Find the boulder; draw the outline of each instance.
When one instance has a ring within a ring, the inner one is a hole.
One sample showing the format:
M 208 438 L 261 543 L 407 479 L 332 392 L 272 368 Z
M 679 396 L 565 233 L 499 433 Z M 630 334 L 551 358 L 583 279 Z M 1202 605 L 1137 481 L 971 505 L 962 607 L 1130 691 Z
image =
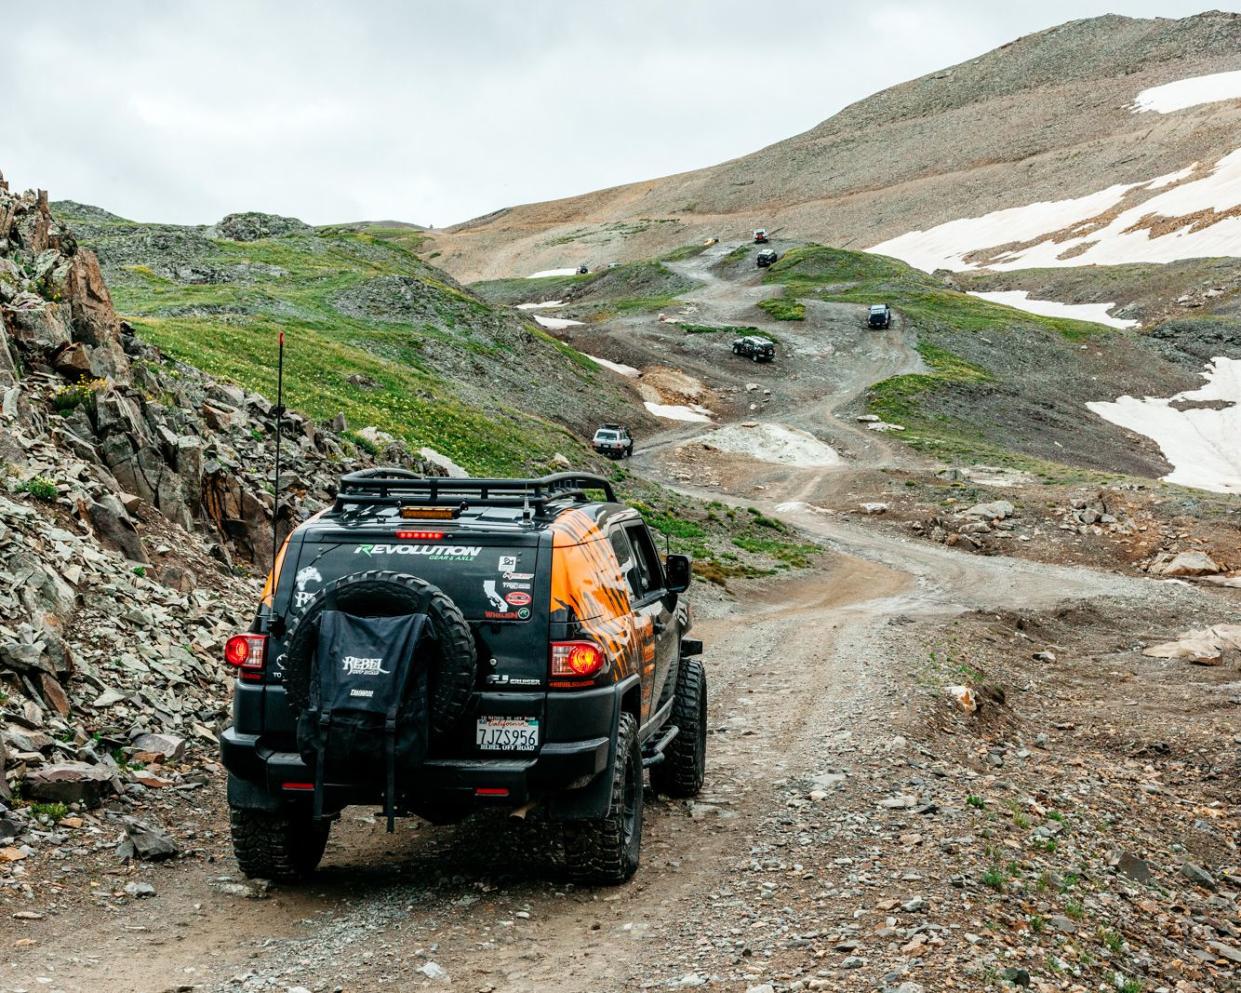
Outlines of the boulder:
M 1195 550 L 1178 553 L 1173 557 L 1159 556 L 1149 569 L 1152 574 L 1175 577 L 1214 575 L 1222 572 L 1223 568 L 1204 552 Z
M 91 358 L 85 345 L 81 343 L 72 343 L 59 350 L 53 357 L 52 361 L 53 367 L 58 374 L 72 382 L 76 382 L 91 375 L 92 371 Z
M 146 565 L 149 560 L 135 525 L 119 499 L 111 494 L 105 494 L 97 501 L 92 501 L 88 508 L 91 523 L 101 544 L 108 548 L 121 552 L 128 560 Z
M 134 738 L 130 743 L 135 755 L 141 762 L 164 762 L 177 761 L 184 755 L 186 744 L 185 740 L 175 735 L 167 734 L 143 733 Z
M 119 792 L 119 787 L 110 770 L 101 765 L 89 765 L 78 761 L 44 766 L 30 774 L 25 781 L 27 794 L 36 800 L 68 804 L 80 803 L 89 808 L 98 807 L 105 796 Z
M 1015 511 L 1012 503 L 1006 500 L 997 500 L 975 505 L 963 512 L 965 516 L 977 517 L 986 520 L 1002 520 L 1011 517 Z
M 59 305 L 48 303 L 34 294 L 22 292 L 15 300 L 13 305 L 5 310 L 4 314 L 9 336 L 18 347 L 31 352 L 42 358 L 70 344 L 71 337 L 64 310 Z
M 161 861 L 176 856 L 179 852 L 179 848 L 168 834 L 160 829 L 126 816 L 123 820 L 126 836 L 117 847 L 117 855 L 123 859 L 136 859 L 148 861 Z

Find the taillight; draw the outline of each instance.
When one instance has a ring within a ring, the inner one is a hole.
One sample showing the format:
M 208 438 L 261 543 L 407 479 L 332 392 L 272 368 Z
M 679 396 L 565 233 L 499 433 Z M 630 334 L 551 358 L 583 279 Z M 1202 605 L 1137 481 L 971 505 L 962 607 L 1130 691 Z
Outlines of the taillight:
M 598 674 L 605 667 L 606 661 L 602 648 L 592 642 L 584 641 L 554 642 L 551 647 L 551 678 L 589 678 Z
M 244 634 L 231 637 L 226 643 L 224 651 L 225 661 L 238 669 L 238 676 L 242 681 L 257 682 L 262 680 L 265 661 L 267 636 L 260 634 Z
M 416 530 L 403 530 L 397 530 L 395 534 L 398 539 L 417 540 L 422 540 L 426 541 L 435 540 L 441 540 L 444 536 L 444 531 Z

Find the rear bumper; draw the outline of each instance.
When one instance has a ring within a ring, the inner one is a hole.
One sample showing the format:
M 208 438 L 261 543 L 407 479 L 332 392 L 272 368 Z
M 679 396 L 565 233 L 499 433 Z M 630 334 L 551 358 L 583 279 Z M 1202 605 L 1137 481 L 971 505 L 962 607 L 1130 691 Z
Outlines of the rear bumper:
M 578 741 L 544 743 L 537 754 L 526 757 L 471 759 L 430 758 L 413 774 L 399 779 L 401 793 L 408 808 L 481 805 L 517 806 L 555 794 L 587 788 L 609 767 L 610 738 L 602 737 Z M 296 802 L 310 798 L 306 785 L 314 782 L 314 772 L 299 753 L 274 749 L 259 735 L 241 733 L 230 727 L 219 736 L 223 765 L 233 775 L 270 797 Z M 376 787 L 330 781 L 325 784 L 324 809 L 338 809 L 348 804 L 379 802 L 383 796 Z

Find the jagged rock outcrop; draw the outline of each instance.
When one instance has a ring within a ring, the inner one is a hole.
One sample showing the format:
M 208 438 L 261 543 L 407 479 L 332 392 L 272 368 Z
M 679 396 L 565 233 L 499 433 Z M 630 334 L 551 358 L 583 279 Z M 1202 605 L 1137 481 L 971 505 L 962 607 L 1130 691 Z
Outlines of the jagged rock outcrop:
M 146 792 L 192 782 L 225 717 L 230 676 L 218 657 L 225 637 L 245 628 L 257 597 L 258 579 L 274 556 L 273 540 L 332 500 L 340 473 L 374 461 L 345 437 L 343 416 L 325 426 L 297 413 L 285 413 L 279 509 L 275 498 L 273 405 L 264 397 L 171 360 L 136 337 L 115 312 L 97 262 L 49 212 L 46 193 L 11 194 L 0 177 L 0 801 L 18 781 L 27 781 L 29 797 L 88 809 L 120 790 L 132 802 Z M 7 811 L 0 802 L 0 831 L 33 840 L 43 828 L 27 810 Z M 394 443 L 383 456 L 410 468 L 441 475 L 438 469 Z

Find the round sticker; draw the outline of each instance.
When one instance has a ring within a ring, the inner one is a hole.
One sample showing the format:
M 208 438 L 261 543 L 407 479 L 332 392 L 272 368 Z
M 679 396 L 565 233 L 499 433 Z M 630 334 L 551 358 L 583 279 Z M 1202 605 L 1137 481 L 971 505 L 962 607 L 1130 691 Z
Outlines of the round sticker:
M 529 618 L 531 613 L 529 607 L 522 607 L 517 611 L 517 615 L 519 619 L 524 620 Z
M 529 605 L 532 601 L 531 594 L 521 591 L 513 591 L 505 594 L 505 599 L 509 605 L 520 607 Z

